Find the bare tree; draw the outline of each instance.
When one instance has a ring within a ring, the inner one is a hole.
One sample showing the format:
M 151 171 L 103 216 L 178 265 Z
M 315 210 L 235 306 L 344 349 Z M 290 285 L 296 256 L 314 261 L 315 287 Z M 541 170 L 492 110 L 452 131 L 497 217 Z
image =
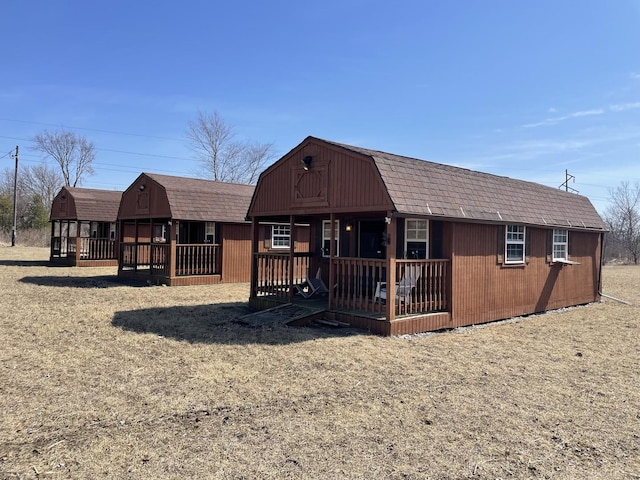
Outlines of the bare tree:
M 611 232 L 613 242 L 618 244 L 629 254 L 632 261 L 637 265 L 640 260 L 640 183 L 636 182 L 634 186 L 630 186 L 629 182 L 624 181 L 615 189 L 610 189 L 610 204 L 605 211 L 605 219 Z
M 215 110 L 212 114 L 199 112 L 196 120 L 189 123 L 186 135 L 190 148 L 195 154 L 201 165 L 201 172 L 207 177 L 217 181 L 252 184 L 256 182 L 260 172 L 264 168 L 267 161 L 273 158 L 273 145 L 250 142 L 243 142 L 237 141 L 233 126 L 223 120 Z
M 32 149 L 43 153 L 48 157 L 53 158 L 60 168 L 65 185 L 74 187 L 80 184 L 85 176 L 95 173 L 92 166 L 95 156 L 94 145 L 84 137 L 69 131 L 50 132 L 46 130 L 34 136 L 32 140 L 35 145 Z
M 19 180 L 21 184 L 21 190 L 31 197 L 38 196 L 42 199 L 43 204 L 50 206 L 53 202 L 54 198 L 65 183 L 64 179 L 61 173 L 54 169 L 43 163 L 44 164 L 22 168 L 20 173 Z

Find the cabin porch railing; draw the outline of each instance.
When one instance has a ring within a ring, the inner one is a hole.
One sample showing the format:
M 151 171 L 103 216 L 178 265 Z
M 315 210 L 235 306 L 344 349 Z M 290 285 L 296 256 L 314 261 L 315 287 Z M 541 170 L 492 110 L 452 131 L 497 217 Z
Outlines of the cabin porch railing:
M 128 270 L 143 271 L 148 274 L 168 277 L 171 276 L 171 245 L 167 243 L 147 243 L 123 242 L 121 246 L 120 270 Z M 221 247 L 217 244 L 180 244 L 175 246 L 176 265 L 175 276 L 210 275 L 221 274 Z
M 135 243 L 125 242 L 121 244 L 120 270 L 149 270 L 149 274 L 164 274 L 169 275 L 169 266 L 167 262 L 169 251 L 169 244 Z
M 221 273 L 221 248 L 219 244 L 178 244 L 176 247 L 176 276 L 202 275 L 212 275 Z
M 108 238 L 86 238 L 82 237 L 79 239 L 80 243 L 80 258 L 83 260 L 111 260 L 116 258 L 115 253 L 115 241 Z
M 293 278 L 290 278 L 290 273 L 291 257 L 289 253 L 254 253 L 255 259 L 255 268 L 257 272 L 255 287 L 255 296 L 272 296 L 287 302 L 290 290 L 294 285 L 303 283 L 307 279 L 308 275 L 314 275 L 314 273 L 309 271 L 309 267 L 311 254 L 307 252 L 294 253 L 293 258 Z
M 449 310 L 449 260 L 444 259 L 440 260 L 385 260 L 336 257 L 331 259 L 334 275 L 333 305 L 338 308 L 360 311 L 373 314 L 386 314 L 386 302 L 394 301 L 394 311 L 396 316 L 445 311 Z M 388 265 L 395 269 L 395 283 L 394 287 L 386 285 Z
M 356 310 L 371 313 L 384 313 L 386 308 L 382 300 L 374 298 L 375 289 L 378 282 L 384 281 L 388 264 L 387 260 L 349 257 L 333 257 L 331 261 L 333 266 L 334 278 L 333 304 L 338 308 L 350 310 Z
M 57 236 L 53 236 L 55 237 L 51 237 L 51 255 L 54 257 L 60 257 L 65 256 L 66 258 L 66 248 L 63 253 L 61 246 L 62 247 L 61 237 Z

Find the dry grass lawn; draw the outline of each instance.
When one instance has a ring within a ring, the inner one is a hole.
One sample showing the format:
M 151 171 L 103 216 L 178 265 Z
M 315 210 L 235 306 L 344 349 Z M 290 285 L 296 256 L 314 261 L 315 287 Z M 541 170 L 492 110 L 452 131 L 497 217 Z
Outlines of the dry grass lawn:
M 144 287 L 117 282 L 114 269 L 47 267 L 47 249 L 0 246 L 0 479 L 56 478 L 369 479 L 495 479 L 499 478 L 640 479 L 640 267 L 605 267 L 603 292 L 628 301 L 633 305 L 610 301 L 474 328 L 417 336 L 384 338 L 347 330 L 246 326 L 235 320 L 246 311 L 247 285 L 176 287 Z

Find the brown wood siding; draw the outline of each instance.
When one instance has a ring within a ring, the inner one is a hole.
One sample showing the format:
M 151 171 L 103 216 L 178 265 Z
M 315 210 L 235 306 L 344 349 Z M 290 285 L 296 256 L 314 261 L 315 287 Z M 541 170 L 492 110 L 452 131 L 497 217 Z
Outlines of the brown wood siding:
M 316 214 L 325 214 L 329 212 L 357 212 L 386 211 L 391 210 L 393 206 L 373 161 L 370 158 L 329 146 L 307 142 L 281 159 L 278 163 L 264 173 L 257 185 L 249 214 L 253 216 Z M 313 160 L 308 171 L 304 171 L 302 161 L 305 156 L 312 156 Z
M 597 287 L 598 263 L 600 245 L 598 233 L 570 231 L 571 254 L 569 259 L 580 265 L 550 264 L 547 260 L 547 241 L 551 230 L 531 227 L 526 228 L 529 263 L 523 266 L 508 266 L 498 263 L 499 226 L 489 225 L 454 223 L 451 227 L 453 231 L 452 286 L 452 327 L 464 326 L 591 302 L 598 299 Z
M 50 214 L 50 220 L 60 220 L 64 219 L 73 220 L 77 220 L 77 212 L 74 197 L 63 190 L 63 191 L 54 198 Z M 63 195 L 66 199 L 62 200 Z
M 251 225 L 247 224 L 224 224 L 220 226 L 220 230 L 222 241 L 222 282 L 226 283 L 249 282 L 251 274 Z
M 164 188 L 156 182 L 145 176 L 141 176 L 123 193 L 118 216 L 119 219 L 165 218 L 171 218 L 171 211 L 168 199 Z M 143 185 L 144 189 L 140 190 Z
M 136 227 L 135 223 L 131 223 L 127 222 L 128 223 L 121 223 L 119 228 L 122 228 L 122 236 L 123 242 L 128 243 L 136 241 Z
M 259 233 L 258 252 L 263 253 L 269 252 L 284 253 L 290 251 L 287 249 L 274 249 L 269 247 L 271 236 L 271 225 L 259 225 Z M 306 226 L 296 226 L 295 231 L 295 252 L 309 252 L 310 244 L 309 246 L 310 238 L 310 228 Z

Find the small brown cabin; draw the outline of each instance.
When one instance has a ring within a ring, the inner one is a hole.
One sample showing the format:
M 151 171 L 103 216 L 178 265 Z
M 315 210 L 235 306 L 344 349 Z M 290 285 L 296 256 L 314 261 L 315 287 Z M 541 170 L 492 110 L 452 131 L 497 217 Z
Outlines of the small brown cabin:
M 142 173 L 123 194 L 118 215 L 120 238 L 119 276 L 168 285 L 186 285 L 249 282 L 251 261 L 251 223 L 246 220 L 246 214 L 255 186 L 147 173 Z M 259 225 L 261 235 L 266 236 L 289 229 L 288 225 Z M 295 242 L 297 248 L 303 251 L 308 250 L 308 229 L 299 231 L 300 242 Z M 276 237 L 277 251 L 289 251 L 289 246 Z
M 50 214 L 51 230 L 50 262 L 74 266 L 117 266 L 116 227 L 117 217 L 122 191 L 114 191 L 64 186 L 53 200 Z
M 260 252 L 260 236 L 254 235 L 250 304 L 261 309 L 280 303 L 304 301 L 296 294 L 298 281 L 290 265 L 305 262 L 307 271 L 319 271 L 327 287 L 325 319 L 340 321 L 384 335 L 407 334 L 470 325 L 600 300 L 602 242 L 606 227 L 587 197 L 532 183 L 309 137 L 261 174 L 248 213 L 255 226 L 265 222 L 289 223 L 293 230 L 298 223 L 310 224 L 310 252 L 304 253 L 294 250 L 281 254 Z M 285 273 L 285 278 L 272 275 L 274 269 Z

